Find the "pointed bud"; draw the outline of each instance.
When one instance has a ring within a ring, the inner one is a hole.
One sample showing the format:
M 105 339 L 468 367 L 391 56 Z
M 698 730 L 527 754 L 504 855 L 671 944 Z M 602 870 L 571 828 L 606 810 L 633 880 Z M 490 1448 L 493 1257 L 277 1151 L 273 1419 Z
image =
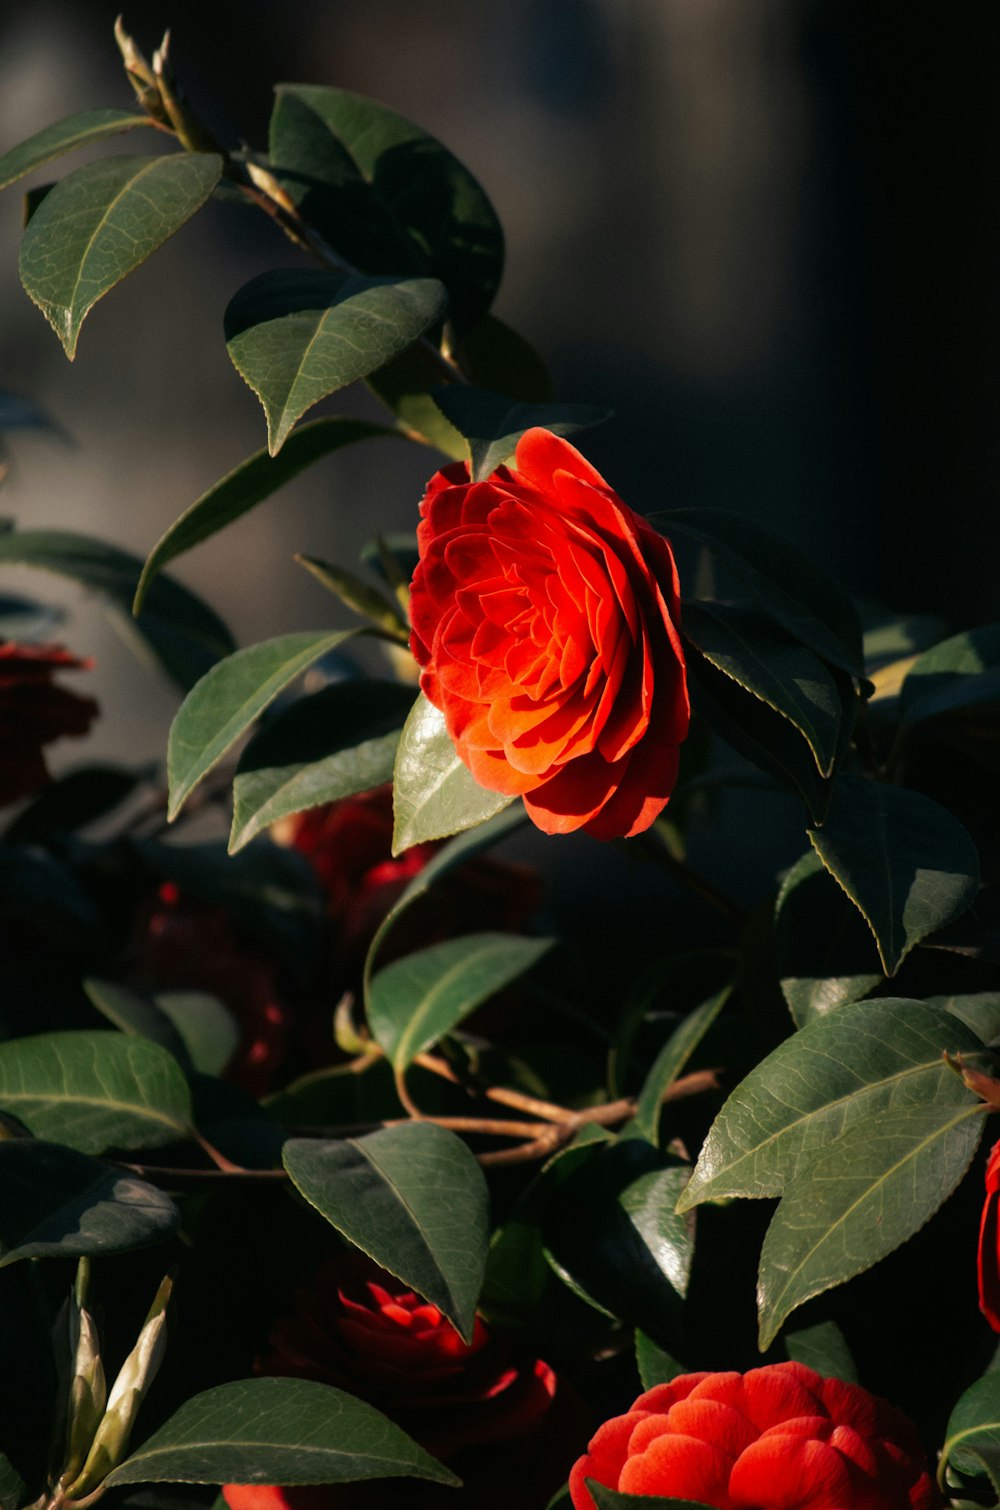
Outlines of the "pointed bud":
M 120 14 L 115 21 L 114 34 L 124 63 L 126 74 L 140 104 L 152 118 L 165 125 L 169 124 L 165 116 L 161 102 L 156 78 L 149 64 L 131 36 L 124 31 L 123 19 Z
M 943 1055 L 946 1064 L 960 1076 L 966 1086 L 982 1098 L 993 1110 L 1000 1110 L 1000 1081 L 968 1064 L 961 1054 L 952 1055 L 945 1051 Z

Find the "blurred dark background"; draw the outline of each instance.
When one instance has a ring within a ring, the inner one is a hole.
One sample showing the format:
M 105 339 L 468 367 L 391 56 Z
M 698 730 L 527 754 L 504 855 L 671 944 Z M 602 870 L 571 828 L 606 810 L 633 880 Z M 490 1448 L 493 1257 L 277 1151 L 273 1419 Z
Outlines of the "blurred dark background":
M 224 138 L 264 145 L 273 82 L 333 83 L 374 95 L 443 139 L 480 177 L 507 228 L 508 267 L 496 310 L 548 356 L 562 398 L 611 405 L 618 418 L 584 441 L 589 455 L 634 508 L 712 505 L 739 508 L 780 525 L 856 591 L 904 611 L 940 611 L 956 626 L 996 619 L 998 335 L 996 10 L 983 4 L 939 9 L 844 5 L 833 0 L 572 0 L 341 0 L 200 4 L 143 0 L 125 11 L 125 25 L 149 52 L 169 25 L 175 68 L 196 105 Z M 73 366 L 16 281 L 20 197 L 15 188 L 0 199 L 0 384 L 42 404 L 73 438 L 72 446 L 31 434 L 13 436 L 3 509 L 24 523 L 69 526 L 112 538 L 143 554 L 192 499 L 264 442 L 263 415 L 225 356 L 221 312 L 238 285 L 287 256 L 276 230 L 244 209 L 213 205 L 92 311 Z M 376 527 L 407 528 L 434 457 L 373 445 L 330 459 L 180 564 L 179 574 L 215 604 L 243 642 L 328 621 L 329 599 L 290 562 L 297 550 L 349 561 Z M 118 0 L 38 0 L 5 9 L 0 25 L 0 149 L 75 109 L 130 103 L 111 32 Z M 104 719 L 93 748 L 159 755 L 176 697 L 135 668 L 96 610 L 82 603 L 65 638 L 78 652 L 96 654 Z M 61 583 L 23 578 L 21 585 L 61 600 Z M 150 151 L 144 133 L 101 149 Z M 365 400 L 338 394 L 336 408 L 357 413 Z

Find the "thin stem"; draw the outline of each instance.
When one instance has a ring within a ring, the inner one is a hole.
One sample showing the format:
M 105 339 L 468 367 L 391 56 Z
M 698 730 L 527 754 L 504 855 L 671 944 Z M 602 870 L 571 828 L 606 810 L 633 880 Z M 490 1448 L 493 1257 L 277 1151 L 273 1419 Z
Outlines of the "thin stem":
M 244 1167 L 233 1162 L 212 1144 L 196 1129 L 192 1128 L 190 1134 L 219 1171 L 225 1174 L 244 1174 L 248 1172 Z
M 576 1115 L 567 1108 L 516 1091 L 498 1087 L 489 1087 L 480 1091 L 483 1096 L 498 1103 L 524 1112 L 529 1116 L 534 1116 L 550 1122 L 564 1122 Z M 415 1057 L 414 1063 L 456 1085 L 461 1085 L 462 1081 L 445 1061 L 428 1054 L 420 1054 Z

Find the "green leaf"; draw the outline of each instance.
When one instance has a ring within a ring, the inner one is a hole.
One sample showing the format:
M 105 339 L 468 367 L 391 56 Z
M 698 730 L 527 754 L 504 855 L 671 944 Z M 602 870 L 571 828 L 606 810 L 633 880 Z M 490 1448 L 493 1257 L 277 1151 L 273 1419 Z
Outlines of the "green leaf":
M 650 520 L 667 535 L 681 535 L 706 549 L 749 590 L 760 608 L 789 632 L 794 638 L 833 665 L 858 676 L 864 675 L 861 625 L 849 596 L 808 558 L 777 533 L 750 517 L 721 509 L 684 509 L 655 514 Z
M 20 1475 L 5 1455 L 0 1454 L 0 1510 L 16 1510 L 29 1499 L 27 1488 Z
M 1000 1374 L 992 1370 L 978 1380 L 959 1397 L 949 1420 L 942 1455 L 942 1463 L 952 1465 L 961 1472 L 988 1475 L 996 1495 L 1000 1498 Z
M 151 584 L 164 566 L 235 521 L 323 456 L 364 439 L 378 437 L 397 437 L 399 433 L 389 427 L 336 415 L 307 423 L 290 437 L 279 458 L 270 456 L 266 449 L 258 451 L 217 482 L 177 519 L 155 546 L 144 565 L 135 594 L 134 612 L 139 613 Z
M 677 1360 L 640 1329 L 637 1328 L 635 1334 L 635 1351 L 636 1365 L 644 1391 L 648 1391 L 657 1385 L 670 1382 L 687 1371 L 684 1365 Z
M 722 603 L 694 602 L 684 605 L 684 634 L 716 668 L 788 720 L 806 740 L 821 776 L 830 776 L 841 745 L 845 710 L 838 683 L 824 662 L 808 648 L 792 640 L 764 616 L 739 606 Z
M 392 850 L 394 856 L 417 844 L 459 833 L 493 817 L 511 804 L 511 797 L 482 788 L 458 757 L 441 712 L 420 693 L 404 725 L 397 750 L 394 773 L 394 828 Z
M 468 440 L 473 480 L 483 480 L 512 456 L 522 435 L 536 425 L 563 436 L 596 426 L 611 417 L 611 411 L 605 408 L 549 402 L 534 404 L 516 402 L 501 394 L 468 386 L 454 385 L 435 389 L 432 396 L 446 418 Z
M 288 1485 L 335 1483 L 386 1477 L 411 1476 L 446 1484 L 459 1483 L 453 1474 L 425 1452 L 398 1427 L 370 1405 L 328 1385 L 302 1379 L 265 1377 L 222 1384 L 190 1399 L 136 1451 L 106 1477 L 105 1487 L 151 1482 L 283 1484 Z
M 492 314 L 485 314 L 464 336 L 461 346 L 462 363 L 474 387 L 530 404 L 551 402 L 554 397 L 552 378 L 543 359 L 522 335 Z
M 785 1185 L 783 1197 L 765 1236 L 760 1262 L 758 1297 L 761 1352 L 771 1345 L 788 1314 L 807 1300 L 873 1266 L 921 1228 L 958 1184 L 969 1166 L 981 1136 L 983 1103 L 883 1108 L 833 1139 Z
M 1000 1037 L 1000 992 L 980 992 L 971 994 L 934 996 L 926 998 L 927 1005 L 940 1008 L 959 1018 L 986 1046 L 993 1046 Z
M 295 702 L 265 723 L 242 752 L 233 785 L 234 807 L 229 852 L 238 851 L 265 828 L 284 816 L 371 789 L 391 779 L 399 734 L 414 697 L 413 688 L 396 683 L 360 680 L 337 683 Z
M 374 1038 L 398 1071 L 404 1071 L 414 1059 L 465 1019 L 475 1008 L 529 969 L 551 948 L 553 940 L 523 938 L 501 933 L 479 933 L 441 943 L 408 955 L 383 968 L 371 981 L 366 1013 Z
M 51 189 L 29 222 L 21 244 L 20 273 L 24 288 L 55 330 L 70 359 L 74 358 L 80 327 L 93 305 L 173 234 L 205 203 L 222 174 L 222 158 L 214 154 L 183 153 L 178 155 L 109 157 L 77 169 Z
M 148 115 L 119 109 L 92 109 L 68 116 L 36 133 L 0 157 L 0 189 L 4 188 L 52 159 L 112 135 L 140 127 L 150 127 L 153 123 Z
M 700 1502 L 696 1502 L 659 1496 L 626 1494 L 602 1485 L 589 1477 L 585 1481 L 590 1491 L 597 1510 L 628 1510 L 631 1506 L 639 1510 L 711 1510 Z
M 367 1006 L 374 963 L 387 935 L 403 912 L 419 898 L 428 892 L 436 880 L 504 838 L 527 821 L 522 807 L 507 807 L 494 817 L 458 835 L 442 847 L 409 882 L 379 926 L 370 944 L 364 967 L 365 1001 Z
M 841 1330 L 832 1320 L 825 1320 L 800 1326 L 785 1331 L 784 1342 L 789 1359 L 807 1366 L 823 1376 L 837 1378 L 850 1383 L 857 1383 L 857 1373 L 852 1355 Z
M 238 1047 L 241 1035 L 239 1025 L 227 1007 L 216 997 L 207 993 L 192 991 L 172 991 L 157 993 L 155 1004 L 160 1013 L 171 1023 L 182 1042 L 189 1060 L 197 1073 L 212 1076 L 221 1075 Z
M 0 1180 L 5 1195 L 0 1209 L 0 1268 L 25 1258 L 44 1257 L 68 1258 L 128 1251 L 165 1239 L 178 1229 L 181 1216 L 170 1197 L 136 1176 L 102 1163 L 72 1149 L 32 1139 L 10 1138 L 0 1141 Z
M 933 647 L 918 658 L 908 672 L 900 690 L 899 711 L 902 721 L 912 724 L 938 715 L 984 704 L 1000 704 L 1000 625 L 993 624 L 959 634 Z
M 56 1032 L 0 1043 L 0 1108 L 18 1115 L 36 1137 L 63 1143 L 82 1152 L 97 1154 L 109 1148 L 129 1149 L 153 1147 L 189 1136 L 191 1115 L 189 1090 L 173 1057 L 159 1045 L 139 1037 L 97 1030 Z
M 500 281 L 503 261 L 503 234 L 490 201 L 471 173 L 438 141 L 407 120 L 371 100 L 341 89 L 292 84 L 278 86 L 268 137 L 272 170 L 305 216 L 348 263 L 375 274 L 424 274 L 440 279 L 448 287 L 452 320 L 464 330 L 489 307 Z
M 412 347 L 365 377 L 365 384 L 396 416 L 403 433 L 411 439 L 424 440 L 453 460 L 467 460 L 468 449 L 464 439 L 446 419 L 432 396 L 440 383 L 441 372 L 429 365 L 428 354 L 417 347 Z
M 170 1019 L 160 1007 L 139 994 L 116 982 L 98 979 L 85 979 L 82 983 L 84 991 L 94 1007 L 109 1021 L 122 1032 L 139 1036 L 158 1044 L 173 1056 L 185 1074 L 194 1068 L 184 1040 Z
M 781 988 L 796 1026 L 801 1027 L 814 1018 L 868 996 L 885 981 L 872 935 L 857 908 L 829 874 L 818 855 L 810 850 L 788 872 L 779 890 L 775 911 L 775 952 Z
M 173 721 L 168 739 L 167 766 L 169 789 L 169 819 L 175 818 L 187 796 L 279 694 L 318 659 L 357 634 L 357 630 L 318 633 L 306 632 L 280 636 L 237 652 L 212 668 L 189 693 Z
M 486 1259 L 488 1232 L 488 1196 L 484 1177 L 473 1155 L 454 1134 L 427 1122 L 412 1122 L 361 1137 L 327 1141 L 293 1139 L 284 1144 L 284 1165 L 298 1190 L 344 1237 L 438 1308 L 454 1324 L 466 1341 L 470 1342 Z
M 137 619 L 132 617 L 131 606 L 142 567 L 140 559 L 101 541 L 67 531 L 35 530 L 0 533 L 0 565 L 19 565 L 46 570 L 72 579 L 106 600 L 116 624 L 186 692 L 214 664 L 236 648 L 231 635 L 217 615 L 188 590 L 165 575 L 154 584 Z
M 68 866 L 44 850 L 4 844 L 0 846 L 0 906 L 7 915 L 33 914 L 51 924 L 78 929 L 96 929 L 100 923 L 97 910 L 91 897 Z
M 885 973 L 892 976 L 912 948 L 922 939 L 961 915 L 975 898 L 980 878 L 977 850 L 963 825 L 946 809 L 919 793 L 846 773 L 837 781 L 823 827 L 809 830 L 809 839 L 822 861 L 865 918 L 872 930 Z
M 443 285 L 432 279 L 365 278 L 307 269 L 262 273 L 237 293 L 225 313 L 227 348 L 236 368 L 261 401 L 268 421 L 268 449 L 272 456 L 279 451 L 296 421 L 321 399 L 377 369 L 413 344 L 428 327 L 444 317 L 447 302 Z
M 687 1015 L 671 1035 L 658 1054 L 645 1080 L 636 1105 L 636 1113 L 622 1136 L 639 1136 L 655 1146 L 658 1142 L 661 1109 L 664 1095 L 676 1079 L 727 1001 L 732 988 L 728 985 Z
M 706 1200 L 730 1196 L 764 1197 L 777 1195 L 836 1138 L 857 1124 L 870 1129 L 882 1115 L 913 1109 L 942 1108 L 946 1115 L 978 1103 L 975 1096 L 943 1061 L 943 1053 L 974 1054 L 983 1047 L 973 1033 L 953 1015 L 912 999 L 888 998 L 848 1005 L 810 1022 L 781 1044 L 747 1075 L 724 1104 L 708 1134 L 692 1178 L 679 1203 L 681 1211 Z
M 409 640 L 409 624 L 403 617 L 400 606 L 366 581 L 344 568 L 309 556 L 297 555 L 294 559 L 351 611 L 368 620 L 386 635 L 406 646 Z
M 23 844 L 40 842 L 56 834 L 73 833 L 115 810 L 141 785 L 152 780 L 156 774 L 156 765 L 134 771 L 112 764 L 94 763 L 73 770 L 52 781 L 21 811 L 5 830 L 5 842 Z

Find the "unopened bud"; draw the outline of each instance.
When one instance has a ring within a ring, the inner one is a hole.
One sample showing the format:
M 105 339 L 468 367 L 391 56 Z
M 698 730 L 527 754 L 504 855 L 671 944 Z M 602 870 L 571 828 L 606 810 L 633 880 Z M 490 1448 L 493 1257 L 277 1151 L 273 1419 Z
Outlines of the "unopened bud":
M 1000 1080 L 983 1072 L 968 1064 L 961 1054 L 952 1055 L 945 1051 L 943 1057 L 947 1065 L 960 1076 L 966 1086 L 977 1094 L 994 1109 L 1000 1110 Z

